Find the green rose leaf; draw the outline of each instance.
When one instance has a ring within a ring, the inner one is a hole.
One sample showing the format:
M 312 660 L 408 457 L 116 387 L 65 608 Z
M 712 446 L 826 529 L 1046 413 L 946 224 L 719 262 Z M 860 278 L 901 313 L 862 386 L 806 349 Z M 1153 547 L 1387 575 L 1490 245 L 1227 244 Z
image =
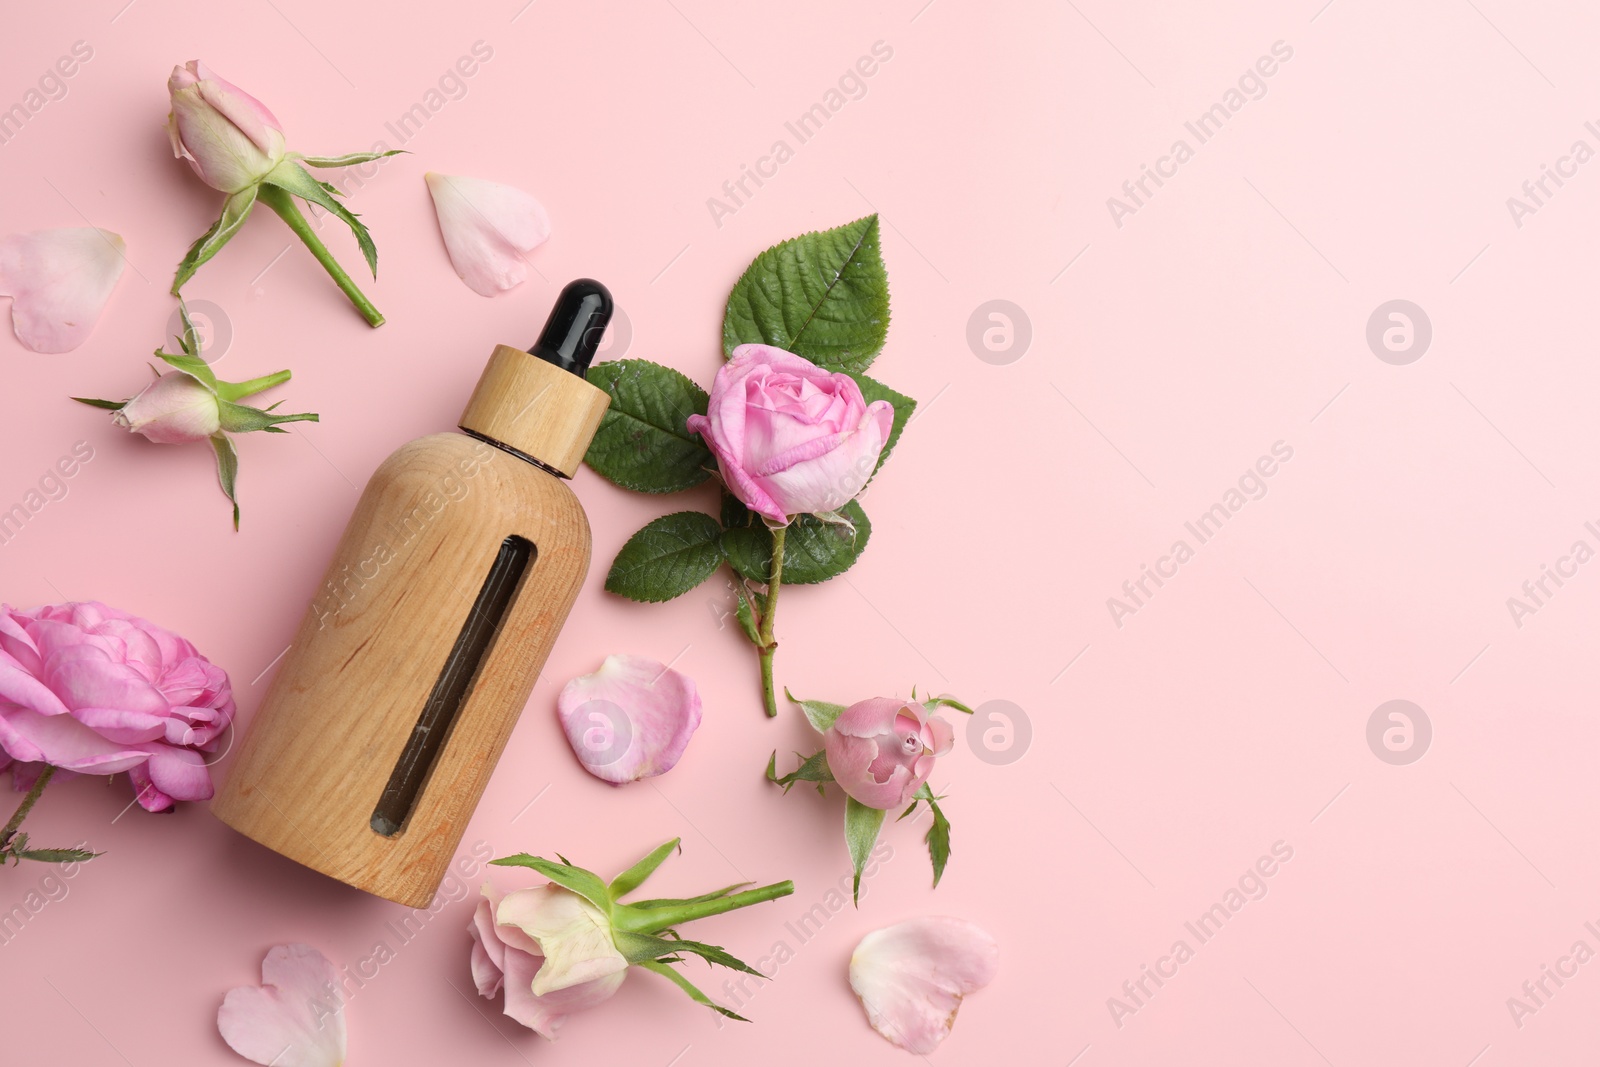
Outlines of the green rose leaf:
M 869 405 L 878 400 L 886 400 L 894 409 L 893 422 L 889 436 L 874 469 L 874 475 L 883 464 L 898 441 L 907 423 L 917 407 L 917 401 L 865 375 L 851 374 L 861 390 L 864 398 Z
M 671 493 L 689 488 L 707 480 L 715 459 L 700 437 L 685 427 L 689 415 L 706 413 L 709 395 L 690 379 L 675 370 L 643 359 L 611 361 L 591 367 L 586 374 L 590 383 L 610 394 L 611 403 L 589 448 L 585 461 L 601 476 L 626 489 L 651 493 Z
M 634 534 L 619 552 L 606 579 L 605 590 L 637 601 L 660 602 L 675 598 L 698 586 L 713 574 L 724 559 L 720 539 L 722 531 L 716 520 L 700 512 L 686 511 L 663 516 L 651 522 Z
M 914 795 L 916 799 L 926 801 L 933 815 L 933 823 L 924 838 L 927 845 L 934 874 L 933 887 L 937 888 L 950 855 L 951 824 L 945 816 L 929 786 L 925 782 Z M 911 813 L 916 805 L 916 800 L 902 817 Z
M 680 851 L 680 838 L 674 838 L 662 844 L 612 880 L 608 887 L 609 896 L 614 900 L 626 895 L 636 889 L 675 851 Z
M 786 775 L 779 776 L 776 771 L 776 751 L 770 756 L 766 776 L 768 780 L 783 787 L 785 794 L 795 782 L 808 782 L 817 784 L 819 793 L 823 793 L 823 786 L 827 783 L 835 781 L 827 761 L 826 751 L 822 750 L 807 758 L 793 771 Z
M 671 966 L 658 960 L 645 960 L 636 965 L 649 970 L 669 979 L 697 1003 L 709 1008 L 730 1019 L 749 1022 L 749 1020 L 716 1003 Z
M 765 343 L 800 355 L 831 371 L 866 371 L 884 345 L 890 315 L 887 278 L 879 246 L 879 220 L 875 213 L 838 228 L 805 234 L 771 247 L 757 257 L 734 286 L 726 308 L 723 333 L 724 352 L 729 358 L 738 344 Z
M 821 733 L 825 733 L 832 727 L 839 716 L 847 710 L 846 706 L 827 702 L 802 700 L 796 697 L 785 687 L 785 694 L 791 702 L 799 705 L 814 729 Z
M 557 862 L 525 853 L 490 860 L 491 864 L 502 866 L 519 866 L 531 868 L 551 881 L 580 895 L 605 913 L 610 914 L 612 901 L 605 882 L 592 872 L 563 862 Z
M 847 845 L 851 856 L 854 871 L 853 898 L 858 906 L 861 874 L 875 844 L 885 816 L 885 811 L 866 806 L 852 798 L 846 798 L 845 832 Z
M 858 502 L 850 501 L 839 512 L 851 524 L 829 523 L 809 515 L 801 516 L 789 526 L 785 543 L 783 581 L 786 585 L 820 583 L 847 571 L 858 559 L 870 538 L 871 524 Z M 771 533 L 758 518 L 728 494 L 723 501 L 723 520 L 728 529 L 722 530 L 721 545 L 731 565 L 742 577 L 761 582 L 768 581 L 772 559 L 773 541 Z

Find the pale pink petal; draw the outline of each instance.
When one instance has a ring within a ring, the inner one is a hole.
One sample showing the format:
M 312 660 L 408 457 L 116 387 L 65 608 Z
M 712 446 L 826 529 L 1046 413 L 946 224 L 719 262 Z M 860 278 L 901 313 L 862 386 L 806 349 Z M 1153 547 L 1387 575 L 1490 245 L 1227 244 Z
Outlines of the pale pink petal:
M 629 963 L 615 947 L 607 917 L 587 900 L 568 890 L 554 884 L 513 891 L 505 896 L 496 910 L 497 924 L 517 927 L 536 942 L 547 963 L 533 978 L 532 991 L 539 996 L 625 971 Z
M 508 953 L 504 1014 L 552 1041 L 556 1036 L 556 1032 L 569 1015 L 595 1006 L 610 998 L 624 982 L 627 973 L 625 969 L 582 983 L 539 995 L 532 992 L 538 973 L 546 961 L 540 957 L 518 952 Z
M 618 785 L 665 773 L 679 761 L 701 720 L 701 702 L 694 680 L 647 657 L 628 655 L 609 655 L 597 672 L 571 679 L 558 696 L 558 714 L 573 751 L 592 775 Z
M 228 992 L 218 1013 L 218 1029 L 232 1050 L 256 1063 L 278 1067 L 336 1067 L 344 1061 L 346 1050 L 346 1029 L 337 974 L 331 962 L 317 950 L 304 944 L 275 945 L 262 961 L 262 986 L 238 987 Z
M 57 353 L 73 350 L 88 338 L 125 266 L 123 238 L 109 231 L 91 228 L 66 228 L 12 235 L 0 240 L 0 296 L 11 296 L 14 332 L 23 345 L 36 352 Z
M 946 917 L 920 917 L 868 933 L 857 946 L 849 964 L 850 985 L 862 1001 L 872 1026 L 891 1043 L 919 1055 L 931 1054 L 948 1035 L 964 996 L 990 983 L 998 971 L 998 946 L 991 936 L 969 921 Z
M 154 742 L 134 746 L 150 753 L 147 769 L 155 786 L 170 797 L 184 801 L 209 800 L 215 792 L 208 767 L 202 754 L 190 749 L 173 747 L 162 742 Z
M 480 179 L 429 173 L 424 176 L 432 197 L 445 245 L 455 271 L 471 289 L 483 296 L 495 296 L 525 281 L 529 270 L 524 255 L 543 243 L 550 236 L 550 223 L 544 208 L 535 198 L 520 189 Z

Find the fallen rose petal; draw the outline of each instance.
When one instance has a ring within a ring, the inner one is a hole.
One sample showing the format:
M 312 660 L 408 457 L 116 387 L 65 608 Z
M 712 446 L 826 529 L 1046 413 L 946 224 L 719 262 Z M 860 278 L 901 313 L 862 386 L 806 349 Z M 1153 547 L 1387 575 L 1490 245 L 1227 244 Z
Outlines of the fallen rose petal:
M 432 197 L 445 245 L 455 271 L 469 287 L 482 296 L 495 296 L 525 281 L 529 270 L 523 255 L 542 244 L 550 235 L 550 222 L 543 206 L 531 195 L 513 187 L 475 178 L 427 173 L 425 178 Z
M 290 944 L 271 947 L 262 964 L 262 985 L 239 987 L 228 991 L 218 1012 L 218 1029 L 230 1048 L 248 1060 L 274 1067 L 338 1067 L 346 1057 L 346 1026 L 339 994 L 337 971 L 323 954 L 306 944 Z
M 971 922 L 947 917 L 920 917 L 868 933 L 853 952 L 849 967 L 849 982 L 865 1007 L 870 1024 L 890 1042 L 920 1056 L 932 1053 L 948 1035 L 964 996 L 992 982 L 998 969 L 998 946 L 991 936 Z
M 701 720 L 701 701 L 692 679 L 649 658 L 630 655 L 609 655 L 597 672 L 571 679 L 558 696 L 558 714 L 572 749 L 589 772 L 602 780 L 618 785 L 665 773 L 679 761 Z
M 109 231 L 86 227 L 57 229 L 12 235 L 0 240 L 0 296 L 11 296 L 14 332 L 21 343 L 35 352 L 54 353 L 67 352 L 81 345 L 92 331 L 125 267 L 123 238 Z

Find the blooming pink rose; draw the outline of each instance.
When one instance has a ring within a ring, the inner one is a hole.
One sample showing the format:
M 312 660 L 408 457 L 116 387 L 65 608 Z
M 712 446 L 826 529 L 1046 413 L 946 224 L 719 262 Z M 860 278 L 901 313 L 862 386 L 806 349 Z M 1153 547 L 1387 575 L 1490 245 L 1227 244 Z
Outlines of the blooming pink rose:
M 97 602 L 63 604 L 24 612 L 0 604 L 0 769 L 15 762 L 14 782 L 20 789 L 31 783 L 41 763 L 72 771 L 100 774 L 128 771 L 141 805 L 152 812 L 170 809 L 177 800 L 207 800 L 214 789 L 203 753 L 214 751 L 235 710 L 228 676 L 177 634 Z
M 598 968 L 600 976 L 536 994 L 534 988 L 542 971 L 554 971 L 555 965 L 547 966 L 546 951 L 525 926 L 534 924 L 545 937 L 544 926 L 560 927 L 565 916 L 556 916 L 557 921 L 538 926 L 534 916 L 575 910 L 577 906 L 559 895 L 575 896 L 557 887 L 540 887 L 536 890 L 519 890 L 504 898 L 491 884 L 485 884 L 469 930 L 473 941 L 471 968 L 478 994 L 489 999 L 505 989 L 504 1014 L 551 1040 L 568 1015 L 590 1008 L 610 998 L 625 981 L 627 966 L 610 942 L 609 931 L 590 922 L 590 933 L 599 930 L 605 937 L 604 947 L 619 965 Z M 504 917 L 515 921 L 502 923 L 496 919 L 507 899 L 514 905 Z M 601 952 L 579 952 L 580 956 L 605 954 Z M 550 936 L 552 952 L 558 939 Z
M 737 347 L 731 359 L 716 373 L 707 414 L 690 416 L 687 429 L 701 435 L 717 458 L 728 489 L 750 509 L 779 525 L 800 514 L 833 512 L 853 499 L 866 484 L 888 440 L 893 421 L 893 407 L 886 401 L 866 402 L 857 383 L 847 374 L 826 371 L 802 357 L 768 345 L 748 344 Z
M 928 714 L 922 704 L 890 698 L 871 698 L 849 706 L 823 735 L 829 770 L 842 789 L 859 803 L 878 809 L 893 809 L 910 803 L 913 794 L 930 778 L 937 757 L 946 754 L 953 745 L 953 729 L 943 718 Z
M 161 376 L 112 415 L 113 423 L 132 432 L 139 433 L 156 443 L 172 444 L 206 440 L 221 429 L 220 410 L 217 395 L 194 377 L 182 371 L 171 371 Z
M 218 76 L 197 59 L 174 68 L 168 84 L 171 101 L 168 130 L 174 155 L 188 160 L 196 174 L 210 187 L 231 194 L 258 184 L 285 156 L 286 144 L 280 123 L 261 102 Z

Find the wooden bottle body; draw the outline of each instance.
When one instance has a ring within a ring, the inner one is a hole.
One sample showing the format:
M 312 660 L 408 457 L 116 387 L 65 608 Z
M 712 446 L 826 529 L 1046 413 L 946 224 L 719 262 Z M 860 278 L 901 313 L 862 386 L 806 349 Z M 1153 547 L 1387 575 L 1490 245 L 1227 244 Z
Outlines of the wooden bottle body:
M 418 439 L 397 450 L 374 474 L 211 809 L 225 824 L 296 861 L 389 900 L 419 908 L 429 905 L 586 574 L 591 549 L 587 517 L 565 482 L 532 463 L 465 434 L 444 433 Z M 372 828 L 372 815 L 504 541 L 512 536 L 530 541 L 533 553 L 401 830 L 387 837 Z

